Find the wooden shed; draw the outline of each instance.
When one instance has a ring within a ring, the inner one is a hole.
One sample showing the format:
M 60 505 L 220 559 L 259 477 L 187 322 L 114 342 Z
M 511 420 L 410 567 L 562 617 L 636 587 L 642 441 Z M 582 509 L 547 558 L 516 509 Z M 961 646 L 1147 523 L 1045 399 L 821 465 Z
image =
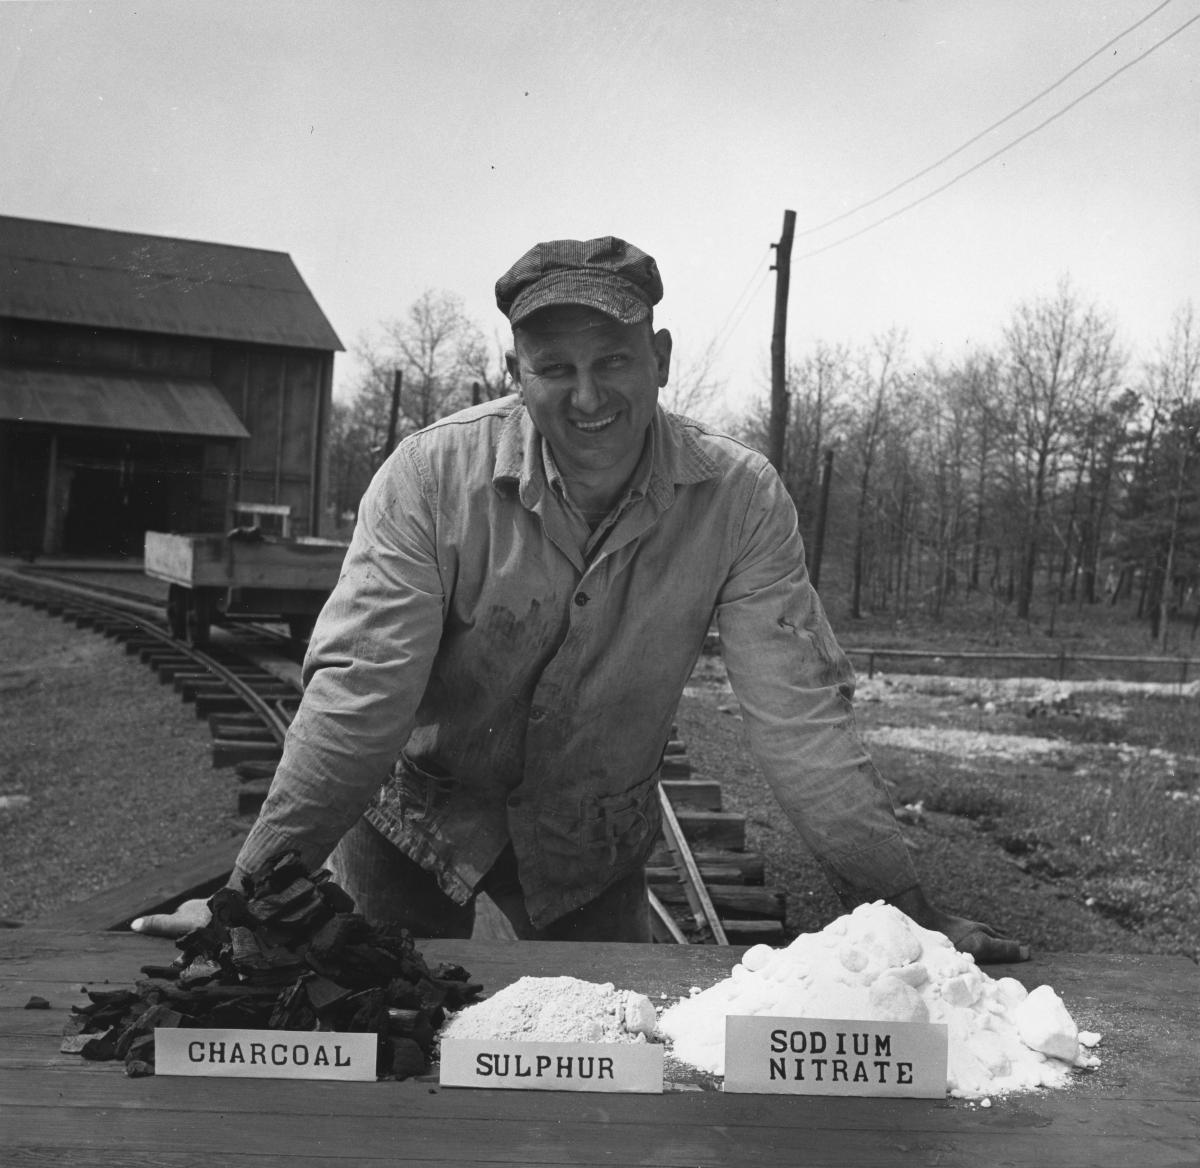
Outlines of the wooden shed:
M 236 523 L 239 508 L 254 508 L 272 520 L 286 519 L 292 536 L 321 535 L 334 354 L 342 345 L 287 253 L 0 216 L 0 553 L 140 556 L 144 531 L 221 531 Z

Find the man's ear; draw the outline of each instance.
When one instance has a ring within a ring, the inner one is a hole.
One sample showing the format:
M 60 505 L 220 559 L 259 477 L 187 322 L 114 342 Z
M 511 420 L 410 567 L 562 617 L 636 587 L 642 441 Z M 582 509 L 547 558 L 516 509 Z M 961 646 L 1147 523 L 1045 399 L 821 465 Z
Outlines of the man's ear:
M 507 350 L 504 355 L 505 366 L 510 379 L 517 390 L 520 390 L 519 364 L 514 350 Z
M 669 377 L 670 360 L 673 341 L 670 333 L 666 328 L 656 331 L 652 339 L 652 344 L 655 352 L 658 377 L 658 387 L 662 388 L 667 385 Z

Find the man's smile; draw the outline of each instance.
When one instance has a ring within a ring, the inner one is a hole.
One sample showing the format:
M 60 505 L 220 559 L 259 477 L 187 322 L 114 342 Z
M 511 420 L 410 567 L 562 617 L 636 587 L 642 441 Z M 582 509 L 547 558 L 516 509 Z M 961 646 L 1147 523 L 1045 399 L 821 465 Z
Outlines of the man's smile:
M 595 432 L 603 429 L 615 421 L 618 415 L 615 413 L 606 417 L 591 421 L 570 420 L 570 424 L 577 429 L 587 432 Z

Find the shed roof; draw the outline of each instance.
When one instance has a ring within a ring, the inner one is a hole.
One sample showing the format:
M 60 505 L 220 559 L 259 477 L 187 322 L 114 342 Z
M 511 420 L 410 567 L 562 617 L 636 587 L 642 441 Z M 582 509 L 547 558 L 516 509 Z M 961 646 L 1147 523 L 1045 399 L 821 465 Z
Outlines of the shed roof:
M 180 434 L 223 439 L 248 438 L 248 432 L 215 385 L 208 381 L 92 374 L 58 370 L 34 370 L 0 367 L 0 419 L 56 426 L 70 426 Z
M 0 316 L 43 321 L 269 344 L 330 351 L 344 348 L 289 256 L 281 252 L 0 216 Z

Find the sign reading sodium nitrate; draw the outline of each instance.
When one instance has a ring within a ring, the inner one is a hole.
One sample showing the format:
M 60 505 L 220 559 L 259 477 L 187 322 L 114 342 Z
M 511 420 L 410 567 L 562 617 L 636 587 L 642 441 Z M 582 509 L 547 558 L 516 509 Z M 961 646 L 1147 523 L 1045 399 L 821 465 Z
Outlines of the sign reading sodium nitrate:
M 945 1024 L 884 1022 L 730 1015 L 726 1020 L 726 1064 L 724 1090 L 730 1092 L 941 1098 L 946 1094 L 948 1039 Z

